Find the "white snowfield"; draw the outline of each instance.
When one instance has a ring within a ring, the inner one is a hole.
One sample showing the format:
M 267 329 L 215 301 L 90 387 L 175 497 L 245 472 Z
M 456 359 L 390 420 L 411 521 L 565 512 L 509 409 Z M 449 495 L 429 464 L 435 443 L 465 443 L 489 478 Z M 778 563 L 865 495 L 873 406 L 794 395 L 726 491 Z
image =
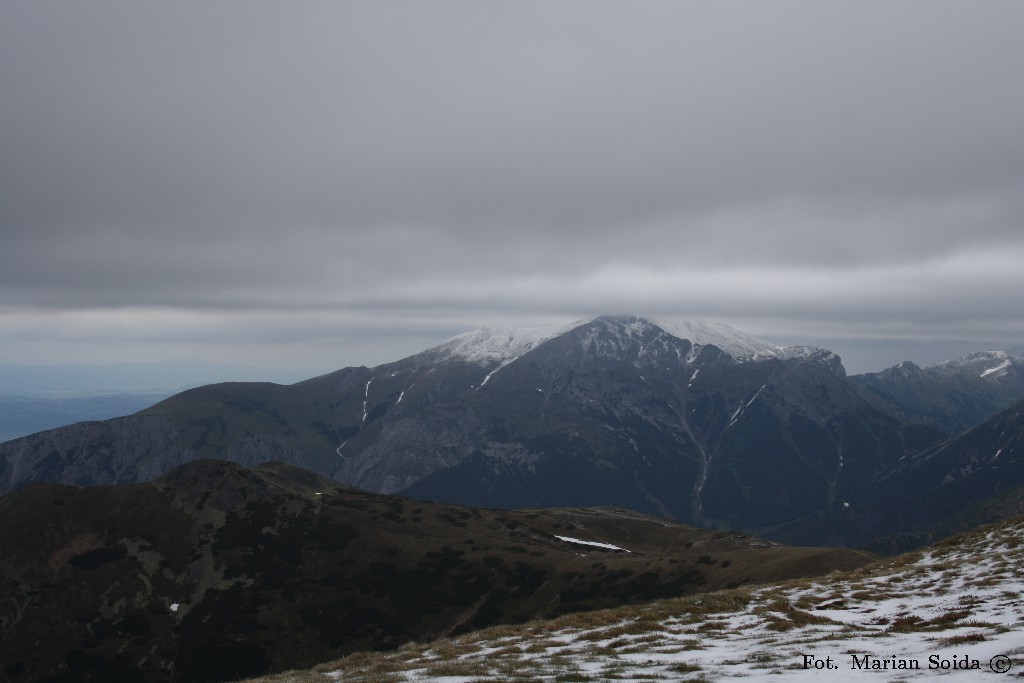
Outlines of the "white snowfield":
M 650 605 L 577 615 L 515 627 L 498 627 L 455 639 L 410 646 L 369 659 L 362 654 L 316 669 L 335 681 L 439 681 L 450 683 L 481 681 L 721 681 L 738 679 L 749 683 L 800 680 L 828 683 L 919 680 L 1008 682 L 1024 671 L 1024 518 L 1013 523 L 950 541 L 922 552 L 882 562 L 853 573 L 657 602 Z
M 556 535 L 555 538 L 569 543 L 617 551 L 630 552 L 630 551 L 615 545 L 601 542 L 578 539 L 576 538 Z

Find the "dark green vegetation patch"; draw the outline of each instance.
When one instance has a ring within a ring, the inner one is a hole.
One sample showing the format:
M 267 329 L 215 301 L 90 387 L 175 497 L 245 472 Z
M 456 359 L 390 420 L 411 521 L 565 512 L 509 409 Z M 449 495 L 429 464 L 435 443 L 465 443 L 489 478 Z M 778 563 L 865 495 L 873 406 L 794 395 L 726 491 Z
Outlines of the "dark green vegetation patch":
M 616 509 L 521 511 L 490 511 L 419 502 L 351 490 L 289 465 L 271 464 L 252 470 L 230 462 L 200 461 L 183 466 L 151 484 L 84 488 L 37 484 L 0 499 L 0 635 L 3 645 L 0 666 L 5 681 L 163 681 L 214 682 L 302 667 L 357 651 L 383 649 L 494 625 L 732 586 L 815 574 L 863 565 L 870 558 L 855 551 L 780 547 L 734 532 L 708 531 Z M 615 551 L 563 540 L 556 536 L 614 545 L 630 551 Z

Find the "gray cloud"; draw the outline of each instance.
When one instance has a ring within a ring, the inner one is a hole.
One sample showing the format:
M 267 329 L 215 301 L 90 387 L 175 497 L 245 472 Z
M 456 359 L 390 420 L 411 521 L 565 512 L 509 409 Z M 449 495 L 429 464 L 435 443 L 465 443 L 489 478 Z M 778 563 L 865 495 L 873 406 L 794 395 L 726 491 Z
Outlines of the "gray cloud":
M 243 333 L 277 354 L 304 336 L 307 356 L 338 365 L 384 359 L 357 356 L 375 348 L 396 351 L 484 323 L 524 324 L 608 311 L 657 312 L 713 317 L 770 334 L 835 339 L 969 339 L 1001 344 L 1024 337 L 1019 267 L 1024 260 L 1024 89 L 1019 88 L 1024 7 L 1015 2 L 651 3 L 199 3 L 55 2 L 0 5 L 0 293 L 0 353 L 26 359 L 77 330 L 99 345 L 105 327 L 149 349 L 223 352 Z

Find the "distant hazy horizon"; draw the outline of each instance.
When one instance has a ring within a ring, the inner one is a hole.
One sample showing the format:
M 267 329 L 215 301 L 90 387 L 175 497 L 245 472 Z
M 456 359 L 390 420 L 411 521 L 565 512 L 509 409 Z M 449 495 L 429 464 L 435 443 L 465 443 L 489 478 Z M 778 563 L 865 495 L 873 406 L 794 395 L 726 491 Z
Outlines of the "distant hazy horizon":
M 205 359 L 178 359 L 81 363 L 0 363 L 0 395 L 58 398 L 107 393 L 148 393 L 173 392 L 205 384 L 229 381 L 263 381 L 288 384 L 349 367 L 373 367 L 397 361 L 431 347 L 465 330 L 441 338 L 407 339 L 401 344 L 385 349 L 396 355 L 384 355 L 380 349 L 366 353 L 366 359 L 358 360 L 353 352 L 339 354 L 338 363 L 315 367 L 302 363 L 292 366 L 287 362 L 292 358 L 280 357 L 281 364 L 264 366 L 223 362 Z M 924 367 L 981 350 L 1007 350 L 979 342 L 962 341 L 918 342 L 899 340 L 875 340 L 858 343 L 845 340 L 803 339 L 792 335 L 783 337 L 760 337 L 781 346 L 800 345 L 819 346 L 833 351 L 841 357 L 848 375 L 877 372 L 906 360 Z

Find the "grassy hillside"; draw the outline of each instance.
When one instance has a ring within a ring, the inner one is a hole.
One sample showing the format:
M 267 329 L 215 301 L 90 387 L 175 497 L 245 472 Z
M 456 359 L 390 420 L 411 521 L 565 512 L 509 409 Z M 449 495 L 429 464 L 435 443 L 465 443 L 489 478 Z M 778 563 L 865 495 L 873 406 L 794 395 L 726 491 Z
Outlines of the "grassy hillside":
M 248 683 L 289 683 L 443 681 L 500 681 L 517 682 L 640 680 L 711 681 L 738 678 L 749 683 L 797 679 L 823 681 L 886 681 L 946 674 L 945 680 L 972 681 L 1008 666 L 1011 676 L 1024 670 L 1024 518 L 1017 518 L 913 553 L 828 577 L 737 589 L 580 614 L 513 627 L 497 627 L 459 637 L 412 645 L 391 653 L 361 653 L 308 670 L 255 679 Z
M 497 511 L 435 504 L 353 490 L 292 466 L 269 464 L 254 470 L 224 461 L 200 461 L 185 465 L 153 483 L 108 487 L 30 486 L 0 499 L 0 670 L 11 683 L 88 681 L 210 683 L 305 666 L 358 651 L 393 649 L 411 642 L 448 637 L 499 624 L 514 624 L 571 613 L 860 566 L 872 558 L 848 549 L 790 548 L 734 532 L 713 532 L 617 509 Z

